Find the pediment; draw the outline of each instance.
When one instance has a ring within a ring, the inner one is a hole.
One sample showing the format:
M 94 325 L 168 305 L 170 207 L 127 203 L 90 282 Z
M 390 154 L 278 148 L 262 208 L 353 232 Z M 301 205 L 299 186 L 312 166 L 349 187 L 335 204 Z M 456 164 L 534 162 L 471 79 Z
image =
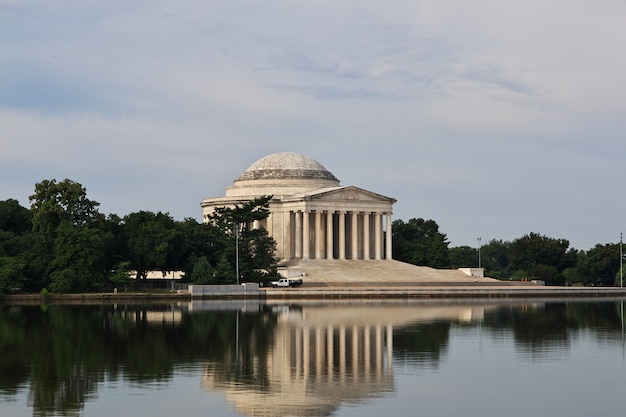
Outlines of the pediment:
M 336 187 L 314 190 L 305 194 L 304 196 L 307 200 L 322 201 L 364 201 L 388 202 L 393 204 L 396 200 L 355 186 L 345 186 L 341 187 Z

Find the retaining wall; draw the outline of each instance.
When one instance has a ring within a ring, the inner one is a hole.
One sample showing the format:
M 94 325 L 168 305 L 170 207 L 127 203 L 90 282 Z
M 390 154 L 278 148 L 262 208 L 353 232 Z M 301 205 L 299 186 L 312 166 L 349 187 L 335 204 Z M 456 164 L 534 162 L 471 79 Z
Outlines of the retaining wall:
M 253 298 L 264 297 L 265 293 L 261 291 L 258 283 L 246 283 L 239 285 L 190 285 L 188 289 L 191 298 L 202 298 L 206 299 L 213 298 L 246 298 L 250 297 Z

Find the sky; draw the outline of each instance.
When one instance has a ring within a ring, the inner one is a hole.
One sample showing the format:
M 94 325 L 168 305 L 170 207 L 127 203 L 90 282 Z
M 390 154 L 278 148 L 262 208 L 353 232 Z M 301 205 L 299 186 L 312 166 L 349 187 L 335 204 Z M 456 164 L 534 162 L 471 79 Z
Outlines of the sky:
M 175 0 L 96 1 L 92 0 L 0 0 L 0 200 L 16 199 L 27 208 L 36 183 L 46 179 L 70 179 L 85 186 L 88 198 L 99 202 L 101 213 L 123 215 L 142 210 L 167 212 L 176 219 L 202 218 L 200 203 L 204 198 L 222 196 L 235 179 L 258 159 L 275 152 L 298 152 L 319 161 L 345 185 L 352 185 L 397 199 L 392 219 L 434 219 L 452 247 L 466 245 L 474 247 L 494 239 L 510 241 L 532 232 L 570 242 L 570 247 L 586 250 L 598 244 L 617 243 L 626 228 L 626 0 L 388 0 Z

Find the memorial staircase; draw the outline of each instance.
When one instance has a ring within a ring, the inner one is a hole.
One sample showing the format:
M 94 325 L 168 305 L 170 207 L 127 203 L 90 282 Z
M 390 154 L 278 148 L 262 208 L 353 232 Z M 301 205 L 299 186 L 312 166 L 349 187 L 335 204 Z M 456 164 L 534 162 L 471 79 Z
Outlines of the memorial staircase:
M 362 285 L 373 285 L 406 286 L 435 284 L 440 285 L 450 284 L 497 283 L 501 281 L 489 278 L 471 276 L 457 269 L 438 269 L 422 266 L 418 266 L 394 260 L 361 260 L 293 259 L 279 264 L 282 275 L 291 278 L 303 278 L 305 286 L 345 285 L 349 286 Z

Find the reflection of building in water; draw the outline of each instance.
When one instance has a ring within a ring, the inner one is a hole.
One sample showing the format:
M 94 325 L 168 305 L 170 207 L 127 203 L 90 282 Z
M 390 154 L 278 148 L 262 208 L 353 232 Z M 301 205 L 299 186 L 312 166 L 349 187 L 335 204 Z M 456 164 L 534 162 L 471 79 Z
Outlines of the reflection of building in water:
M 388 305 L 383 308 L 365 305 L 346 307 L 325 305 L 320 307 L 310 306 L 281 310 L 276 330 L 273 336 L 273 348 L 263 357 L 259 357 L 254 366 L 258 368 L 257 375 L 267 368 L 267 384 L 259 387 L 223 380 L 223 375 L 218 375 L 211 366 L 207 366 L 204 379 L 204 387 L 211 390 L 224 390 L 228 399 L 233 402 L 240 413 L 251 416 L 328 416 L 342 404 L 360 402 L 370 397 L 383 395 L 395 389 L 392 362 L 394 328 L 418 322 L 429 322 L 445 319 L 464 321 L 483 313 L 477 307 Z

